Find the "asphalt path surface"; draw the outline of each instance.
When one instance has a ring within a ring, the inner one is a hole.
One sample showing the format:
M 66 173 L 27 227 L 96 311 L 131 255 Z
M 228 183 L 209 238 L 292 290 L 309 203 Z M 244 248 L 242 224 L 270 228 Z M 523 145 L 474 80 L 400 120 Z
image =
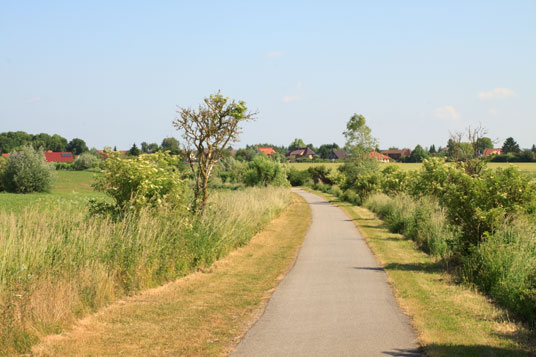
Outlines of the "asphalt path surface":
M 294 190 L 309 202 L 312 213 L 312 223 L 294 266 L 277 288 L 269 302 L 262 317 L 248 332 L 238 346 L 232 356 L 419 356 L 415 334 L 410 325 L 408 317 L 404 315 L 397 304 L 385 273 L 378 263 L 354 224 L 342 210 L 320 197 L 302 190 Z

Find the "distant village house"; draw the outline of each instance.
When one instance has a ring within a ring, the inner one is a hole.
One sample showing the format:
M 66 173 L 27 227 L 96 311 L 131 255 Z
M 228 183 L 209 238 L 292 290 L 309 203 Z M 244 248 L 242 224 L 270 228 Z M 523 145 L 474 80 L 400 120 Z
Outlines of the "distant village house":
M 298 148 L 288 153 L 287 157 L 291 160 L 296 159 L 302 158 L 306 158 L 311 160 L 317 155 L 309 148 Z
M 277 152 L 271 147 L 258 147 L 257 150 L 258 153 L 263 153 L 267 155 L 275 154 Z
M 380 162 L 383 163 L 389 163 L 391 159 L 390 157 L 381 153 L 374 151 L 368 153 L 368 157 L 371 159 L 375 159 Z
M 487 157 L 487 156 L 496 155 L 501 155 L 502 153 L 502 148 L 486 148 L 483 153 L 482 156 Z
M 411 155 L 412 150 L 408 148 L 405 148 L 401 150 L 381 150 L 380 153 L 389 157 L 394 160 L 399 160 L 407 158 Z
M 329 156 L 328 159 L 333 161 L 338 160 L 343 160 L 346 158 L 347 154 L 345 151 L 341 150 L 332 150 L 332 151 Z

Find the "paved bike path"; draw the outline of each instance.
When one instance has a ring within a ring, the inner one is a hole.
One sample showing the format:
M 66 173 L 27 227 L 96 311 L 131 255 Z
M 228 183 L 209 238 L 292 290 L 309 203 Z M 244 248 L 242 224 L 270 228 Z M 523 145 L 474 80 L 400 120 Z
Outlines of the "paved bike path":
M 386 276 L 354 224 L 343 211 L 317 195 L 301 190 L 294 190 L 309 202 L 312 213 L 312 223 L 294 266 L 280 284 L 270 300 L 262 317 L 248 332 L 232 356 L 419 356 L 415 336 L 408 319 L 401 311 L 396 302 Z

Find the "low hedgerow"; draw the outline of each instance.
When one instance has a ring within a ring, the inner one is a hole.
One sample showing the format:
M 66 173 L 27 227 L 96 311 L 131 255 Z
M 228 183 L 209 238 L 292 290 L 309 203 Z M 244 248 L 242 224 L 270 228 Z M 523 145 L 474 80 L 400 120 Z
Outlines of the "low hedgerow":
M 459 230 L 449 224 L 444 210 L 440 208 L 436 201 L 428 198 L 424 198 L 416 200 L 406 195 L 401 194 L 394 197 L 390 197 L 383 194 L 373 194 L 365 201 L 364 205 L 383 219 L 388 227 L 392 232 L 399 233 L 415 241 L 422 250 L 430 254 L 443 258 L 448 258 L 455 252 L 459 238 Z
M 488 237 L 465 258 L 463 269 L 465 279 L 476 285 L 500 304 L 506 307 L 520 318 L 528 322 L 533 326 L 536 326 L 536 227 L 523 218 L 518 218 L 512 222 L 504 223 L 493 235 Z

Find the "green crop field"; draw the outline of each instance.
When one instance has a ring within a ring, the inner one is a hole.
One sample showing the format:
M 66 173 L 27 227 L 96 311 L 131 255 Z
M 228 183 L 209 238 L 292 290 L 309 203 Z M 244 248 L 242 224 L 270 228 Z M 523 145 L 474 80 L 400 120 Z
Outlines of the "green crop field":
M 62 206 L 66 209 L 77 209 L 81 206 L 86 204 L 90 198 L 106 198 L 104 194 L 94 191 L 91 186 L 94 181 L 95 172 L 85 171 L 56 171 L 52 186 L 51 193 L 45 193 L 19 194 L 0 192 L 0 210 L 19 212 L 30 206 L 38 206 L 44 209 L 58 206 Z
M 536 177 L 536 163 L 493 163 L 488 163 L 488 167 L 493 169 L 500 168 L 506 168 L 510 166 L 516 167 L 521 171 L 531 176 Z M 329 168 L 335 169 L 343 164 L 339 162 L 317 163 L 304 163 L 290 163 L 291 167 L 295 167 L 299 170 L 306 170 L 310 167 L 325 165 Z M 382 168 L 388 165 L 395 165 L 406 171 L 417 170 L 422 167 L 422 163 L 389 163 L 387 164 L 379 164 Z

